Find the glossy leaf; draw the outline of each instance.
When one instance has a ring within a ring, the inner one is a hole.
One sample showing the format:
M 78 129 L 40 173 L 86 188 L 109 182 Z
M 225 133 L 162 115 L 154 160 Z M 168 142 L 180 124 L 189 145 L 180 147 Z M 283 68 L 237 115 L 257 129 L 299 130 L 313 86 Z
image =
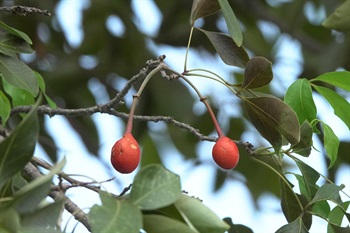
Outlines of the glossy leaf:
M 318 93 L 319 93 L 327 100 L 334 110 L 335 115 L 337 115 L 347 126 L 350 131 L 350 119 L 349 115 L 350 103 L 345 99 L 341 96 L 332 90 L 329 89 L 321 86 L 314 85 L 314 87 Z M 349 82 L 350 84 L 350 80 L 349 78 Z
M 325 200 L 330 200 L 338 204 L 341 204 L 342 202 L 339 193 L 345 186 L 343 185 L 338 186 L 334 184 L 324 184 L 324 185 L 320 187 L 315 195 L 311 201 L 310 204 Z
M 37 208 L 39 203 L 47 196 L 51 187 L 54 175 L 61 171 L 66 162 L 65 157 L 61 162 L 54 166 L 47 175 L 44 175 L 33 181 L 28 184 L 14 194 L 14 198 L 9 204 L 17 209 L 18 212 L 22 214 L 23 213 L 33 212 Z
M 244 68 L 247 63 L 249 60 L 249 58 L 245 50 L 242 46 L 238 47 L 235 43 L 232 38 L 222 33 L 212 32 L 197 28 L 199 30 L 205 34 L 209 39 L 222 60 L 223 60 L 225 64 L 242 68 Z
M 325 82 L 327 83 L 343 89 L 350 92 L 350 72 L 348 71 L 335 71 L 337 72 L 333 72 L 325 73 L 311 80 L 312 81 L 320 81 Z
M 46 94 L 46 87 L 45 82 L 43 78 L 38 72 L 34 71 L 35 76 L 37 80 L 39 87 L 42 92 L 44 96 L 46 101 L 51 108 L 57 108 L 57 106 L 55 102 Z
M 10 115 L 11 109 L 11 105 L 9 101 L 2 91 L 0 91 L 0 107 L 1 105 L 0 112 L 0 116 L 2 124 L 2 127 L 4 127 Z
M 229 225 L 228 225 L 223 221 L 211 210 L 207 207 L 199 200 L 195 198 L 182 194 L 180 198 L 175 202 L 175 206 L 186 221 L 188 225 L 193 226 L 199 232 L 215 232 L 220 233 L 220 232 L 224 233 L 225 231 L 229 229 Z
M 326 123 L 322 122 L 321 121 L 322 124 L 324 136 L 324 147 L 328 157 L 330 158 L 330 161 L 329 168 L 333 166 L 337 158 L 339 145 L 340 143 L 339 139 L 334 133 L 331 127 L 329 127 Z
M 303 156 L 309 156 L 311 152 L 312 140 L 313 130 L 311 126 L 307 120 L 305 120 L 301 126 L 300 129 L 300 141 L 291 148 L 293 148 L 293 152 Z
M 276 231 L 276 233 L 308 233 L 308 231 L 306 227 L 305 227 L 301 218 L 300 217 L 294 220 L 294 221 L 289 223 L 289 224 L 283 226 Z
M 130 195 L 130 202 L 144 210 L 148 210 L 155 209 L 169 205 L 173 203 L 180 197 L 181 193 L 181 187 L 180 180 L 179 176 L 173 173 L 166 169 L 162 166 L 158 164 L 152 164 L 143 168 L 139 171 L 135 177 Z
M 147 215 L 143 215 L 143 228 L 146 232 L 159 233 L 180 233 L 178 232 L 185 233 L 196 233 L 198 232 L 193 230 L 184 223 L 162 215 L 149 214 L 145 214 Z
M 349 18 L 350 6 L 350 1 L 348 0 L 346 0 L 322 23 L 323 26 L 330 29 L 334 29 L 340 31 L 349 31 L 350 29 L 350 22 L 348 16 Z
M 311 87 L 307 79 L 298 79 L 291 85 L 289 87 L 286 93 L 284 98 L 284 102 L 288 104 L 295 112 L 298 117 L 300 125 L 301 124 L 306 120 L 310 122 L 315 119 L 317 114 L 317 110 L 312 96 L 312 92 Z
M 128 202 L 119 200 L 112 197 L 106 192 L 100 192 L 100 196 L 102 204 L 101 206 L 97 205 L 93 206 L 88 214 L 89 221 L 92 228 L 92 232 L 107 233 L 113 232 L 116 233 L 139 233 L 142 226 L 142 215 L 140 210 L 136 207 Z
M 273 77 L 272 68 L 272 64 L 270 61 L 263 57 L 254 57 L 246 64 L 243 83 L 241 87 L 243 89 L 249 89 L 261 87 L 266 85 L 269 84 Z
M 1 28 L 12 34 L 17 36 L 21 38 L 27 42 L 28 44 L 32 44 L 32 42 L 30 38 L 23 32 L 17 29 L 11 27 L 4 23 L 0 21 L 0 28 Z
M 220 7 L 223 13 L 223 14 L 227 27 L 232 39 L 233 39 L 237 46 L 239 47 L 242 45 L 243 41 L 243 37 L 241 29 L 238 21 L 230 5 L 227 0 L 218 0 Z
M 33 107 L 29 114 L 25 117 L 22 121 L 7 138 L 0 142 L 0 188 L 14 175 L 18 172 L 24 167 L 27 162 L 29 162 L 33 154 L 37 140 L 38 134 L 38 122 L 36 110 L 36 107 Z M 38 99 L 38 104 L 40 101 Z
M 261 134 L 265 138 L 273 145 L 275 149 L 279 149 L 281 146 L 281 137 L 277 133 L 277 132 L 282 136 L 287 139 L 287 141 L 293 145 L 299 142 L 300 138 L 300 128 L 297 117 L 294 111 L 286 104 L 282 101 L 276 98 L 268 97 L 255 97 L 251 98 L 244 98 L 244 105 L 248 115 L 253 124 Z
M 193 0 L 193 2 L 191 11 L 190 22 L 192 26 L 196 20 L 203 17 L 214 14 L 215 13 L 220 10 L 220 7 L 217 0 Z
M 6 33 L 0 33 L 0 53 L 2 53 L 9 56 L 13 56 L 15 52 L 16 53 L 32 53 L 34 52 L 31 48 L 29 44 L 24 40 L 12 34 Z
M 29 214 L 22 216 L 22 226 L 25 228 L 39 227 L 39 226 L 45 229 L 46 228 L 54 229 L 60 217 L 63 210 L 64 205 L 64 201 L 63 199 L 50 204 L 49 204 Z
M 32 94 L 25 90 L 14 86 L 8 83 L 8 82 L 3 79 L 3 86 L 4 90 L 11 98 L 12 106 L 31 105 L 32 105 L 35 103 L 35 99 Z
M 10 84 L 14 86 L 25 90 L 35 97 L 38 94 L 39 88 L 37 81 L 33 72 L 26 64 L 19 60 L 15 58 L 7 56 L 0 54 L 0 71 L 4 79 Z
M 300 191 L 306 198 L 309 201 L 313 198 L 316 193 L 318 189 L 318 187 L 316 184 L 320 176 L 320 174 L 315 170 L 314 169 L 303 162 L 299 160 L 297 160 L 295 161 L 302 174 L 302 176 L 301 176 L 304 181 L 304 185 L 305 184 L 303 191 L 302 188 Z

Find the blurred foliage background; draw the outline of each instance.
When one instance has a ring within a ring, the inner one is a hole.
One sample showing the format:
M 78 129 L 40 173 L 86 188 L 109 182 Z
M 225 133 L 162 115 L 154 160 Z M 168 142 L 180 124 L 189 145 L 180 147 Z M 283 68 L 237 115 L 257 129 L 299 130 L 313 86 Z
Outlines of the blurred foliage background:
M 27 33 L 33 41 L 33 48 L 37 53 L 22 58 L 31 68 L 40 72 L 45 79 L 47 88 L 47 93 L 61 108 L 79 108 L 97 105 L 96 95 L 103 95 L 103 99 L 112 99 L 121 88 L 116 84 L 137 74 L 147 60 L 161 56 L 148 42 L 184 49 L 187 45 L 190 28 L 189 19 L 192 1 L 184 0 L 169 1 L 159 0 L 154 1 L 162 16 L 159 29 L 154 35 L 147 35 L 140 30 L 131 1 L 85 1 L 81 20 L 82 42 L 74 45 L 70 43 L 56 13 L 57 6 L 61 1 L 48 1 L 14 0 L 0 2 L 2 6 L 19 5 L 32 6 L 50 11 L 52 16 L 33 15 L 22 17 L 9 14 L 1 14 L 1 20 L 13 27 Z M 242 25 L 244 40 L 243 44 L 252 56 L 264 56 L 274 64 L 288 62 L 284 60 L 288 54 L 281 59 L 278 49 L 282 37 L 290 37 L 301 47 L 302 59 L 296 67 L 296 78 L 313 78 L 323 73 L 333 71 L 339 68 L 350 70 L 350 34 L 331 31 L 321 26 L 321 22 L 343 1 L 311 0 L 306 1 L 294 0 L 287 1 L 269 0 L 231 0 L 230 4 Z M 143 94 L 136 113 L 142 115 L 167 115 L 198 128 L 204 135 L 214 133 L 214 127 L 207 113 L 196 114 L 193 105 L 198 101 L 181 82 L 170 82 L 159 78 L 151 81 Z M 246 184 L 255 200 L 264 192 L 274 193 L 278 197 L 280 192 L 277 177 L 265 168 L 251 162 L 245 152 L 241 149 L 241 161 L 235 170 L 230 174 L 217 169 L 214 189 L 219 190 L 227 179 L 236 179 L 238 174 L 243 175 Z M 166 131 L 179 152 L 187 159 L 195 161 L 194 166 L 198 166 L 203 162 L 199 158 L 197 147 L 198 138 L 186 131 L 167 124 Z M 156 161 L 161 161 L 165 154 L 159 153 L 158 147 L 163 142 L 149 136 L 149 123 L 136 121 L 133 130 L 134 135 L 143 147 L 143 158 L 142 165 Z M 89 116 L 83 117 L 68 117 L 69 124 L 79 135 L 92 155 L 98 156 L 100 142 L 95 124 Z M 231 117 L 225 129 L 229 137 L 239 140 L 245 132 L 252 131 L 258 133 L 241 117 Z M 45 119 L 41 118 L 41 125 L 40 143 L 51 160 L 55 163 L 57 156 L 55 141 L 44 129 Z M 329 170 L 328 177 L 333 180 L 338 169 L 343 164 L 350 165 L 350 141 L 341 141 L 337 164 Z M 205 36 L 195 32 L 191 46 L 206 56 L 216 56 L 214 49 Z M 208 30 L 226 32 L 220 25 L 221 14 L 215 14 L 200 22 L 202 27 Z M 120 35 L 113 34 L 106 23 L 112 18 L 118 19 L 124 30 Z M 213 107 L 217 113 L 225 112 L 225 105 L 216 100 L 213 95 Z M 232 71 L 231 80 L 240 80 L 242 71 Z M 282 94 L 270 88 L 264 88 L 263 92 L 269 92 L 283 98 Z M 89 86 L 94 83 L 98 85 L 97 92 L 93 94 Z M 283 72 L 274 76 L 283 83 Z M 129 112 L 124 104 L 117 111 Z M 265 142 L 255 141 L 257 147 Z M 264 174 L 264 186 L 261 181 L 261 174 Z M 135 5 L 139 2 L 152 0 L 136 0 Z M 319 159 L 326 160 L 324 155 Z M 245 116 L 243 111 L 239 115 Z

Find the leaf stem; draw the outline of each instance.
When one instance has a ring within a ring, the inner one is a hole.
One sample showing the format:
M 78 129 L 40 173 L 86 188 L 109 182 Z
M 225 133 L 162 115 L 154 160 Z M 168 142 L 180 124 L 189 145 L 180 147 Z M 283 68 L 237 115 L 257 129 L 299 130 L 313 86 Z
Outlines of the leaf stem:
M 192 38 L 194 28 L 192 25 L 190 32 L 188 43 L 186 50 L 185 58 L 184 67 L 184 72 L 186 72 L 187 68 L 187 62 L 189 50 Z
M 132 129 L 134 113 L 135 113 L 136 106 L 141 95 L 145 87 L 150 79 L 158 72 L 162 69 L 164 68 L 164 66 L 162 62 L 161 64 L 160 64 L 148 74 L 142 83 L 137 93 L 133 95 L 133 100 L 129 115 L 126 128 L 124 135 L 128 134 L 126 133 L 131 133 Z

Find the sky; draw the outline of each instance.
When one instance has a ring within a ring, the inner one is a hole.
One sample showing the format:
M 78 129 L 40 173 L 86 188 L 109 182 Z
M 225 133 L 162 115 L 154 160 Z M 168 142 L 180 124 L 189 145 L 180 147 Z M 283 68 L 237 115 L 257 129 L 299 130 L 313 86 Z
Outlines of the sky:
M 167 155 L 163 161 L 168 169 L 180 175 L 182 183 L 182 189 L 188 191 L 190 195 L 197 196 L 221 218 L 231 217 L 234 223 L 247 225 L 256 232 L 273 232 L 283 225 L 287 223 L 283 215 L 280 211 L 280 202 L 276 197 L 266 194 L 259 198 L 258 203 L 262 210 L 258 212 L 254 209 L 249 191 L 240 181 L 229 180 L 215 195 L 211 189 L 214 179 L 215 168 L 212 162 L 193 168 L 192 162 L 184 160 L 174 148 L 167 148 Z M 105 161 L 102 165 L 95 157 L 90 155 L 77 135 L 68 125 L 64 117 L 56 116 L 52 118 L 47 117 L 47 123 L 46 127 L 57 143 L 61 157 L 66 156 L 67 161 L 64 171 L 70 174 L 82 174 L 95 180 L 102 181 L 116 176 L 120 184 L 112 183 L 107 183 L 103 185 L 109 192 L 120 193 L 122 189 L 130 184 L 135 174 L 122 175 L 116 172 L 112 174 L 106 172 L 106 166 L 109 166 L 110 150 L 115 141 L 122 137 L 124 124 L 119 120 L 106 114 L 96 114 L 91 117 L 97 125 L 101 143 L 99 153 L 99 157 Z M 276 77 L 271 84 L 276 90 L 280 90 L 282 95 L 301 70 L 300 65 L 302 61 L 300 46 L 296 41 L 287 36 L 283 36 L 276 45 L 277 54 L 282 62 L 274 65 L 273 70 Z M 58 19 L 63 28 L 71 47 L 78 47 L 83 39 L 84 33 L 81 27 L 81 11 L 90 4 L 88 0 L 71 1 L 67 0 L 61 0 L 57 9 Z M 133 5 L 136 15 L 135 22 L 146 35 L 155 35 L 158 30 L 162 17 L 152 0 L 133 0 Z M 204 59 L 196 59 L 197 53 L 191 49 L 188 64 L 189 69 L 203 67 L 216 73 L 223 77 L 232 72 L 232 68 L 225 66 L 218 56 Z M 155 57 L 161 54 L 167 54 L 166 63 L 176 70 L 183 70 L 183 63 L 177 61 L 184 60 L 185 49 L 174 49 L 168 46 L 159 46 L 148 40 L 148 45 L 156 51 Z M 344 139 L 350 140 L 348 133 L 341 121 L 329 114 L 330 109 L 321 97 L 314 95 L 320 114 L 324 119 L 335 131 L 338 136 Z M 75 188 L 68 191 L 68 196 L 87 212 L 92 205 L 100 203 L 97 193 L 81 188 Z M 192 79 L 194 83 L 204 95 L 214 95 L 217 101 L 223 101 L 217 93 L 224 91 L 220 85 L 212 85 L 210 81 Z M 116 36 L 123 34 L 124 28 L 117 15 L 107 18 L 106 27 Z M 327 174 L 327 166 L 318 157 L 318 153 L 312 153 L 307 160 L 318 171 L 323 174 Z M 212 143 L 200 142 L 198 148 L 199 154 L 203 155 L 203 159 L 208 158 L 208 151 L 211 151 Z M 316 218 L 310 231 L 316 233 L 324 231 L 326 225 L 324 221 Z M 271 25 L 262 23 L 259 27 L 264 27 L 267 37 L 280 32 Z M 157 138 L 157 131 L 164 129 L 164 123 L 151 124 L 154 129 L 152 137 Z M 89 57 L 82 57 L 81 64 L 85 66 L 94 66 L 94 59 Z M 92 80 L 88 85 L 91 90 L 103 91 L 100 84 Z M 337 175 L 336 180 L 337 184 L 346 183 L 349 176 Z M 245 134 L 243 139 L 251 141 L 255 132 L 253 131 Z M 43 150 L 38 145 L 35 154 L 45 158 Z M 87 230 L 79 223 L 75 232 L 87 232 Z M 200 103 L 194 106 L 196 111 L 204 111 L 204 106 Z M 224 112 L 229 116 L 237 114 L 232 108 Z M 106 102 L 102 95 L 95 96 L 97 102 Z M 69 220 L 68 229 L 72 229 L 77 222 Z M 67 222 L 70 215 L 65 213 L 63 223 Z M 287 74 L 281 83 L 279 78 L 281 74 Z M 83 177 L 75 177 L 80 180 L 91 181 Z M 319 142 L 315 139 L 315 146 L 320 148 Z M 344 166 L 342 174 L 350 168 Z M 346 187 L 345 191 L 350 194 L 350 188 Z M 224 121 L 224 117 L 219 117 L 219 121 Z M 125 99 L 132 99 L 130 94 Z

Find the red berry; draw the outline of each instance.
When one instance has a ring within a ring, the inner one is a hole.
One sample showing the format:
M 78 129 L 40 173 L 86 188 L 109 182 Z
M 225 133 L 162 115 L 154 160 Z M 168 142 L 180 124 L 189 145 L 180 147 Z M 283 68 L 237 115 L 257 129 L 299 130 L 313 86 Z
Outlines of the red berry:
M 130 173 L 134 171 L 137 167 L 140 161 L 140 155 L 141 153 L 140 148 L 137 142 L 134 138 L 131 133 L 127 133 L 121 139 L 116 142 L 112 148 L 111 155 L 111 162 L 113 166 L 118 172 L 123 173 Z
M 217 165 L 224 169 L 233 169 L 237 164 L 239 160 L 239 151 L 236 144 L 229 138 L 225 136 L 223 136 L 218 139 L 214 146 L 212 150 L 212 154 L 213 158 Z

